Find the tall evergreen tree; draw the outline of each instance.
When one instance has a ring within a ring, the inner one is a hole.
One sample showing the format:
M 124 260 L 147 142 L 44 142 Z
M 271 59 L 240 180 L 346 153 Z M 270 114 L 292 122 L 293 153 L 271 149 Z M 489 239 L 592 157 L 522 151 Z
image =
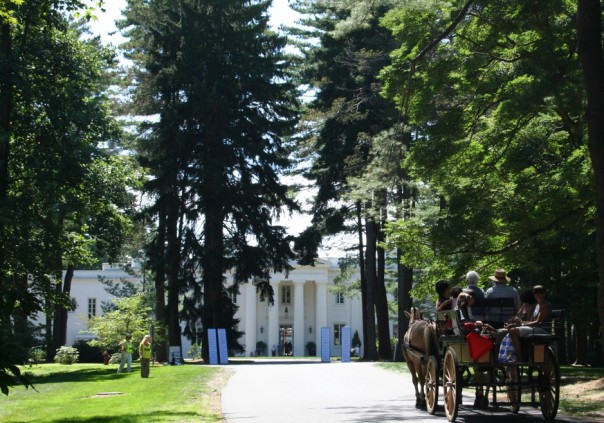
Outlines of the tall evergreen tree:
M 604 351 L 604 126 L 604 106 L 602 102 L 604 98 L 604 50 L 602 44 L 602 15 L 601 3 L 596 0 L 578 0 L 577 25 L 578 53 L 584 76 L 584 81 L 587 98 L 587 110 L 586 117 L 589 140 L 588 145 L 595 178 L 595 203 L 596 209 L 595 218 L 598 271 L 599 281 L 597 299 L 597 307 L 599 312 L 601 344 Z
M 295 7 L 308 18 L 301 20 L 311 31 L 293 30 L 294 34 L 308 41 L 302 47 L 305 65 L 301 72 L 304 81 L 315 90 L 315 98 L 309 105 L 308 119 L 313 121 L 315 130 L 308 133 L 311 146 L 311 164 L 307 176 L 319 186 L 313 209 L 313 227 L 304 232 L 311 241 L 319 242 L 322 237 L 313 234 L 331 235 L 351 227 L 359 233 L 359 260 L 363 268 L 361 284 L 364 318 L 365 358 L 377 359 L 378 353 L 375 349 L 375 315 L 379 340 L 379 358 L 391 359 L 388 305 L 385 284 L 385 253 L 378 243 L 383 237 L 382 229 L 387 216 L 386 211 L 394 197 L 388 195 L 396 186 L 398 179 L 387 173 L 388 180 L 381 179 L 385 172 L 379 172 L 380 149 L 390 141 L 394 144 L 401 139 L 398 122 L 398 114 L 393 104 L 379 96 L 380 84 L 377 78 L 380 69 L 389 63 L 388 54 L 394 46 L 392 37 L 378 26 L 378 19 L 388 8 L 382 3 L 365 8 L 364 20 L 357 20 L 358 2 L 318 2 L 298 1 Z M 306 246 L 303 250 L 307 260 L 313 257 L 313 249 Z M 354 226 L 353 219 L 357 212 L 365 222 Z
M 235 285 L 253 279 L 260 280 L 259 288 L 271 291 L 268 280 L 271 270 L 287 271 L 293 255 L 284 228 L 271 224 L 283 206 L 295 207 L 279 177 L 281 171 L 289 166 L 287 145 L 284 139 L 292 130 L 296 120 L 297 94 L 288 75 L 284 53 L 285 39 L 269 30 L 267 12 L 270 1 L 149 1 L 130 0 L 125 13 L 125 26 L 132 40 L 127 51 L 137 65 L 137 85 L 135 95 L 136 110 L 148 115 L 157 115 L 160 119 L 149 124 L 149 136 L 142 139 L 140 154 L 153 176 L 147 187 L 154 200 L 151 210 L 159 224 L 151 257 L 155 264 L 157 293 L 166 279 L 168 295 L 166 316 L 171 344 L 178 345 L 180 334 L 175 317 L 180 296 L 185 295 L 185 317 L 201 320 L 204 333 L 210 327 L 226 327 L 230 349 L 240 350 L 234 315 L 235 308 L 225 288 L 224 277 L 227 271 L 232 272 Z M 190 320 L 188 332 L 199 323 Z M 207 359 L 207 342 L 202 355 Z

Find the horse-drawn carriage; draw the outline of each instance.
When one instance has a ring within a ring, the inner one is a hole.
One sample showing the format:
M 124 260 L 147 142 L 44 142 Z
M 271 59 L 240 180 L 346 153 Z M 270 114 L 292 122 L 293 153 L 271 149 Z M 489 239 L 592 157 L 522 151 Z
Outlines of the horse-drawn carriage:
M 545 334 L 534 334 L 522 339 L 522 350 L 514 361 L 500 359 L 499 352 L 502 335 L 492 331 L 483 331 L 480 335 L 473 325 L 464 325 L 457 310 L 437 313 L 435 322 L 423 320 L 416 310 L 412 309 L 409 328 L 406 334 L 403 351 L 415 385 L 418 407 L 425 407 L 430 414 L 435 414 L 439 400 L 439 391 L 442 387 L 442 399 L 447 420 L 452 422 L 456 420 L 464 388 L 473 388 L 476 392 L 474 407 L 483 408 L 489 406 L 489 395 L 491 406 L 509 406 L 512 413 L 517 413 L 522 405 L 539 406 L 545 421 L 553 421 L 558 411 L 560 378 L 557 357 L 557 333 Z M 488 299 L 476 304 L 483 307 L 486 322 L 504 321 L 500 317 L 511 306 L 508 299 Z M 554 316 L 559 316 L 560 311 L 554 311 Z

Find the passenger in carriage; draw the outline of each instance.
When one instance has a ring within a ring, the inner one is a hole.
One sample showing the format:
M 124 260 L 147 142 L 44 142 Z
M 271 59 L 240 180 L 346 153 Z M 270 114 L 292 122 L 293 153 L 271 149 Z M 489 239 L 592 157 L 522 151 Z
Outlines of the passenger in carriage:
M 484 299 L 485 297 L 484 291 L 478 286 L 479 278 L 479 274 L 475 271 L 469 271 L 466 275 L 467 286 L 466 289 L 470 289 L 475 293 L 475 297 L 479 299 Z
M 510 335 L 513 344 L 519 356 L 521 356 L 521 345 L 520 338 L 529 336 L 535 334 L 548 334 L 550 331 L 548 326 L 551 324 L 552 314 L 552 310 L 551 303 L 547 300 L 546 289 L 541 285 L 535 285 L 532 290 L 537 303 L 529 320 L 522 321 L 520 326 L 508 325 L 508 332 Z
M 476 295 L 474 291 L 470 289 L 464 289 L 459 295 L 457 299 L 457 309 L 459 312 L 460 321 L 463 323 L 466 322 L 474 322 L 478 320 L 473 314 L 472 307 L 475 302 Z
M 516 288 L 512 287 L 507 284 L 510 280 L 504 269 L 498 269 L 493 276 L 489 277 L 495 284 L 487 290 L 484 297 L 488 299 L 495 298 L 512 298 L 514 303 L 514 307 L 508 311 L 500 313 L 498 316 L 491 316 L 490 319 L 500 327 L 504 325 L 507 321 L 515 315 L 520 307 L 520 299 Z
M 519 296 L 522 304 L 516 315 L 508 321 L 508 325 L 511 324 L 520 325 L 522 321 L 528 321 L 532 316 L 537 303 L 536 299 L 533 292 L 533 288 L 529 288 L 522 291 Z
M 445 280 L 440 280 L 435 284 L 435 288 L 438 295 L 438 298 L 435 306 L 437 311 L 452 310 L 453 306 L 452 305 L 453 301 L 451 297 L 450 288 L 449 282 Z
M 482 301 L 485 297 L 484 291 L 478 286 L 479 280 L 479 274 L 475 271 L 469 271 L 466 275 L 467 287 L 464 289 L 471 290 L 474 294 L 474 298 Z M 470 308 L 471 313 L 474 319 L 482 321 L 484 318 L 485 310 L 483 306 L 472 305 Z

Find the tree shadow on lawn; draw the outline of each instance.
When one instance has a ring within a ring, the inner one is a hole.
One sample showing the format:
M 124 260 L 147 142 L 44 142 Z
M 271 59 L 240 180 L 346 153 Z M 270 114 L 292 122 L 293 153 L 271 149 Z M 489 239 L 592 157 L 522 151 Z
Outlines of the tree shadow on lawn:
M 167 421 L 190 422 L 219 422 L 223 421 L 221 416 L 218 415 L 214 416 L 202 415 L 198 413 L 190 412 L 186 413 L 182 412 L 156 411 L 151 417 L 147 414 L 126 415 L 114 416 L 97 416 L 84 418 L 52 419 L 38 421 L 41 423 L 124 423 L 139 423 L 151 421 Z
M 99 379 L 105 380 L 110 379 L 117 379 L 129 375 L 129 373 L 116 373 L 116 368 L 107 367 L 109 368 L 103 368 L 81 369 L 74 371 L 53 373 L 42 375 L 37 375 L 24 371 L 27 376 L 34 386 L 49 383 L 72 382 L 90 382 Z M 131 375 L 136 373 L 134 367 Z

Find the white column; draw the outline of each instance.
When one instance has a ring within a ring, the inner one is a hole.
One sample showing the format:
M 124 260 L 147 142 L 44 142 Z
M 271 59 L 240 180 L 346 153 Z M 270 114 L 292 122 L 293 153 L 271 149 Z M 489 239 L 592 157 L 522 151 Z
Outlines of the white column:
M 304 349 L 305 351 L 304 341 L 304 282 L 299 283 L 294 283 L 294 315 L 293 332 L 294 336 L 293 355 L 296 356 L 304 356 Z
M 245 303 L 246 307 L 245 314 L 245 346 L 246 350 L 245 354 L 249 356 L 256 348 L 256 335 L 257 313 L 256 288 L 253 284 L 249 283 L 245 285 Z
M 317 348 L 317 355 L 320 351 L 321 339 L 321 328 L 327 326 L 327 284 L 316 282 L 315 292 L 316 298 L 315 305 L 316 303 L 315 320 L 316 325 L 315 332 L 315 341 Z
M 272 350 L 273 346 L 277 347 L 279 343 L 279 307 L 280 303 L 279 290 L 279 284 L 270 282 L 274 292 L 274 305 L 269 306 L 268 338 L 267 355 L 271 355 Z

